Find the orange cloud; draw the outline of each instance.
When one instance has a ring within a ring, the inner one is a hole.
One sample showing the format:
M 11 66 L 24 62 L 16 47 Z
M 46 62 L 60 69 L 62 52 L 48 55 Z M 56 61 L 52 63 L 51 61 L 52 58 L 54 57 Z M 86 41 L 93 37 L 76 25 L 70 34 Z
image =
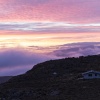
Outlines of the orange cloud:
M 84 42 L 99 42 L 100 40 L 100 34 L 98 33 L 48 33 L 50 32 L 46 33 L 42 33 L 26 32 L 18 31 L 14 31 L 10 33 L 10 30 L 9 32 L 5 32 L 5 34 L 1 34 L 2 33 L 4 33 L 4 31 L 0 33 L 0 45 L 1 47 L 0 48 L 7 48 L 18 47 L 27 48 L 31 46 L 35 46 L 46 47 L 60 45 L 71 43 Z

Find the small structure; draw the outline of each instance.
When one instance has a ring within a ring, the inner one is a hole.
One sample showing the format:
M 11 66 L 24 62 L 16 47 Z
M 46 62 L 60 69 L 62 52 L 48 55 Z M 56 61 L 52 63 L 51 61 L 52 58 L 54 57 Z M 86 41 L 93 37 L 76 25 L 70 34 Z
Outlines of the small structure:
M 82 73 L 83 79 L 96 79 L 100 78 L 100 72 L 92 70 Z

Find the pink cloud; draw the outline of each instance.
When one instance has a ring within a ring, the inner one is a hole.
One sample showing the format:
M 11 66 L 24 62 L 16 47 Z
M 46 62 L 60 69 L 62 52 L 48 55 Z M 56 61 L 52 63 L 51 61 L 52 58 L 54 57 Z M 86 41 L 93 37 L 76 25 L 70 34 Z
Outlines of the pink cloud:
M 100 20 L 100 16 L 99 12 L 100 6 L 100 0 L 86 0 L 88 1 L 82 0 L 74 0 L 76 1 L 70 0 L 38 0 L 39 1 L 35 0 L 5 0 L 3 1 L 1 0 L 0 3 L 3 3 L 3 5 L 0 5 L 1 7 L 1 11 L 2 13 L 0 15 L 0 20 L 21 20 L 40 21 L 60 21 L 73 22 L 94 22 L 92 23 L 99 22 Z M 3 12 L 5 9 L 6 13 Z M 6 5 L 7 4 L 9 5 Z

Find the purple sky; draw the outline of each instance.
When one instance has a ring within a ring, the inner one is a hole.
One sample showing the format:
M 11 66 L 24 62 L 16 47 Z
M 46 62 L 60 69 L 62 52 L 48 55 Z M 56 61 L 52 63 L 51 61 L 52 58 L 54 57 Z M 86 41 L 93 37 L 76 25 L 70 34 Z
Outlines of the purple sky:
M 46 60 L 62 58 L 67 57 L 74 57 L 90 55 L 95 54 L 100 54 L 100 4 L 100 0 L 0 0 L 0 75 L 17 75 L 25 72 L 33 67 L 33 65 Z

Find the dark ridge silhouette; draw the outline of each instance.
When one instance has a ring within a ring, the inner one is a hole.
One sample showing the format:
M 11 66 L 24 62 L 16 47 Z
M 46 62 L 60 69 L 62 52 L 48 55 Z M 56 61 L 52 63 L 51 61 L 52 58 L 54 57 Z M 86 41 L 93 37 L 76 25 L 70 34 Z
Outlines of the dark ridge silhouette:
M 100 71 L 100 55 L 91 55 L 93 56 L 89 56 L 83 57 L 83 56 L 76 58 L 69 58 L 54 60 L 52 60 L 37 64 L 38 65 L 33 66 L 33 68 L 25 73 L 26 74 L 19 75 L 12 78 L 7 82 L 0 85 L 0 92 L 1 98 L 3 98 L 7 100 L 14 100 L 12 99 L 21 100 L 99 100 L 100 98 L 100 79 L 95 79 L 87 80 L 81 79 L 82 77 L 82 73 L 87 71 L 92 70 Z

